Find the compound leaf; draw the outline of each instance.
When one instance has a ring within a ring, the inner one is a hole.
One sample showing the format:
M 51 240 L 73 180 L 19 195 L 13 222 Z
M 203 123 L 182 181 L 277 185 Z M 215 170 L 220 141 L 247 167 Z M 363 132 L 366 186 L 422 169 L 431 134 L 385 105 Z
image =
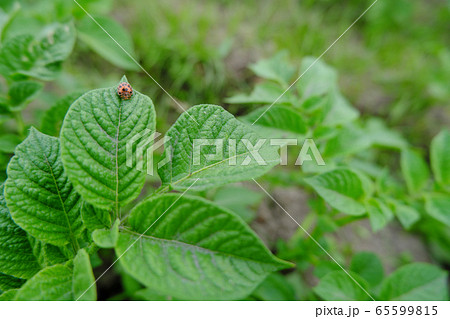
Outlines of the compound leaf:
M 117 96 L 117 87 L 111 87 L 91 91 L 83 95 L 72 104 L 65 118 L 61 131 L 61 138 L 62 158 L 67 174 L 77 190 L 87 202 L 101 209 L 114 209 L 116 214 L 120 212 L 120 208 L 137 197 L 142 189 L 145 179 L 145 172 L 140 171 L 131 165 L 127 165 L 127 143 L 132 142 L 144 132 L 148 131 L 153 133 L 155 129 L 155 112 L 153 104 L 150 98 L 136 91 L 129 100 L 124 100 Z M 121 80 L 126 82 L 126 77 Z M 140 141 L 136 140 L 136 144 Z
M 168 295 L 182 299 L 214 300 L 219 299 L 239 299 L 246 296 L 271 272 L 289 267 L 292 265 L 273 256 L 249 227 L 234 214 L 201 198 L 189 197 L 171 193 L 156 197 L 152 197 L 136 206 L 131 213 L 129 221 L 132 230 L 121 233 L 116 248 L 116 254 L 121 257 L 120 261 L 127 272 L 148 287 L 157 291 L 162 295 Z
M 218 186 L 233 182 L 245 180 L 260 176 L 280 162 L 276 147 L 270 146 L 268 141 L 259 137 L 250 127 L 238 121 L 228 112 L 218 105 L 197 105 L 183 113 L 167 133 L 167 140 L 165 144 L 165 156 L 170 159 L 168 163 L 159 168 L 158 172 L 164 186 L 180 189 L 186 189 L 193 185 L 192 189 L 204 189 Z M 259 155 L 262 161 L 256 160 L 249 150 L 257 147 L 260 142 Z M 210 143 L 220 143 L 213 145 L 194 145 L 196 141 L 203 141 Z
M 5 197 L 12 217 L 18 225 L 34 237 L 46 243 L 61 246 L 71 243 L 73 247 L 77 247 L 76 238 L 83 230 L 83 226 L 80 215 L 81 201 L 79 196 L 68 179 L 63 167 L 60 156 L 60 147 L 58 139 L 41 133 L 35 129 L 31 127 L 29 135 L 16 149 L 15 155 L 11 160 L 8 166 L 8 178 L 5 185 Z

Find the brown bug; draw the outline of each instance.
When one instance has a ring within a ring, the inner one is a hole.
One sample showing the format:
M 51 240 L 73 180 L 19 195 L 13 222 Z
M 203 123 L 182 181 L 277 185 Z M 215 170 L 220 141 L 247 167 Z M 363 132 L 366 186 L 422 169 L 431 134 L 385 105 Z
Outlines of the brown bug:
M 117 92 L 120 98 L 124 99 L 122 100 L 127 100 L 131 98 L 133 93 L 133 89 L 132 89 L 131 85 L 125 82 L 123 82 L 118 85 Z

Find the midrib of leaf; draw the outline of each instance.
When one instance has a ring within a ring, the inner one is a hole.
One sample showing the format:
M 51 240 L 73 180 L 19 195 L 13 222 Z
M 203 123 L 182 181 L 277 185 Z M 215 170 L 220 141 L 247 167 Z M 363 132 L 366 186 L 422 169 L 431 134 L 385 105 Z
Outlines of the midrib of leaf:
M 47 156 L 45 153 L 39 140 L 37 138 L 37 142 L 42 153 L 45 159 L 45 161 L 50 170 L 52 178 L 56 188 L 58 197 L 60 201 L 69 230 L 72 246 L 76 253 L 79 249 L 79 245 L 77 240 L 73 233 L 69 218 L 66 209 L 64 201 L 62 199 L 60 192 L 54 173 Z
M 159 238 L 143 234 L 140 234 L 127 228 L 121 228 L 122 231 L 126 232 L 138 237 L 151 239 L 156 241 L 174 243 L 181 246 L 186 246 L 193 247 L 197 250 L 215 254 L 217 255 L 221 255 L 234 258 L 256 263 L 267 265 L 273 265 L 270 263 L 268 263 L 256 260 L 248 259 L 250 258 L 230 254 L 228 253 L 217 251 L 205 248 L 191 244 L 172 239 Z M 285 262 L 286 264 L 290 264 L 291 263 Z
M 120 210 L 119 205 L 119 171 L 118 158 L 119 138 L 121 119 L 122 101 L 121 99 L 119 103 L 118 114 L 118 123 L 116 133 L 116 137 L 115 141 L 116 145 L 115 162 L 116 172 L 116 181 L 115 200 L 115 216 L 114 220 L 117 218 L 121 218 Z
M 245 155 L 251 154 L 251 152 L 247 151 L 247 152 L 239 154 L 235 156 L 230 157 L 217 162 L 204 167 L 191 173 L 184 177 L 160 189 L 153 193 L 152 194 L 160 193 L 165 192 L 172 186 L 174 186 L 200 173 L 205 170 L 212 168 L 223 163 L 224 162 L 234 158 L 238 158 Z M 171 180 L 172 178 L 172 171 L 171 173 Z

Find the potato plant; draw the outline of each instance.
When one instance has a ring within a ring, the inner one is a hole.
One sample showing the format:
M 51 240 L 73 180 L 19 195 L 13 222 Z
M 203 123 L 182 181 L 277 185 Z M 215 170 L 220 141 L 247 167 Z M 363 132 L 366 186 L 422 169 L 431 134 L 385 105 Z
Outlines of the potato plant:
M 31 125 L 23 117 L 39 93 L 47 93 L 46 83 L 55 84 L 64 75 L 63 64 L 78 44 L 83 52 L 94 51 L 109 63 L 129 71 L 137 70 L 137 65 L 112 42 L 72 3 L 57 0 L 57 22 L 49 21 L 44 11 L 55 4 L 49 1 L 43 7 L 30 5 L 27 11 L 13 5 L 0 12 L 0 73 L 2 77 L 0 97 L 0 123 L 14 122 L 14 132 L 0 131 L 0 162 L 3 168 L 0 190 L 0 300 L 229 300 L 448 300 L 448 281 L 445 266 L 450 264 L 450 131 L 442 128 L 425 151 L 413 145 L 397 130 L 389 127 L 382 118 L 361 115 L 340 90 L 336 69 L 312 57 L 304 57 L 299 68 L 290 63 L 284 51 L 249 65 L 258 80 L 250 92 L 239 92 L 223 101 L 227 107 L 201 103 L 186 109 L 173 124 L 157 114 L 167 114 L 166 107 L 155 102 L 136 84 L 130 98 L 122 98 L 117 92 L 118 85 L 129 80 L 117 76 L 116 85 L 89 90 L 75 90 L 46 109 L 38 124 Z M 330 237 L 345 226 L 368 221 L 371 232 L 377 233 L 393 224 L 399 224 L 405 231 L 423 237 L 431 257 L 430 263 L 407 260 L 390 273 L 385 272 L 383 257 L 371 252 L 343 252 Z M 266 244 L 252 228 L 256 209 L 263 198 L 276 208 L 275 188 L 293 187 L 306 192 L 308 216 L 296 222 L 303 226 L 289 239 Z M 81 2 L 134 55 L 131 38 L 117 22 L 105 16 L 108 9 L 101 1 Z M 106 272 L 113 272 L 121 288 L 108 295 L 102 287 Z M 154 149 L 157 120 L 170 128 L 164 132 L 164 150 Z M 31 16 L 38 16 L 43 26 L 33 33 L 22 23 Z M 187 96 L 197 96 L 203 87 L 195 78 L 195 93 L 183 92 Z M 300 74 L 305 74 L 294 86 L 285 91 Z M 318 284 L 310 285 L 311 268 Z M 177 74 L 179 67 L 174 67 L 169 73 Z M 227 110 L 238 109 L 237 117 Z

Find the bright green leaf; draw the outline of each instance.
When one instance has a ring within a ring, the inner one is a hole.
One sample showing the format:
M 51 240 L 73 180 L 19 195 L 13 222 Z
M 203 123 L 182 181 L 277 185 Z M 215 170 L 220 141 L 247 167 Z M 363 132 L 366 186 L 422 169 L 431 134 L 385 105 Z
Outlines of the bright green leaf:
M 165 144 L 165 152 L 166 158 L 171 158 L 171 161 L 162 166 L 158 171 L 164 186 L 183 190 L 193 185 L 192 189 L 203 189 L 220 186 L 229 183 L 250 179 L 264 174 L 279 162 L 279 157 L 276 147 L 269 145 L 269 141 L 261 138 L 248 126 L 238 121 L 229 113 L 219 106 L 213 105 L 197 105 L 182 114 L 165 135 L 170 138 Z M 263 161 L 257 161 L 249 149 L 257 146 L 260 142 L 259 154 Z M 194 149 L 194 141 L 201 139 L 208 143 L 214 143 L 214 141 L 222 141 L 223 145 L 203 145 L 197 144 Z M 236 146 L 229 146 L 234 142 Z
M 102 27 L 101 29 L 90 17 L 85 16 L 80 22 L 77 28 L 79 39 L 82 41 L 98 54 L 113 64 L 124 69 L 131 70 L 136 70 L 140 67 L 125 53 L 128 52 L 131 56 L 135 56 L 131 37 L 125 29 L 116 21 L 108 17 L 98 16 L 94 16 L 94 18 Z M 105 33 L 104 28 L 109 34 Z
M 348 169 L 337 169 L 310 178 L 306 178 L 305 181 L 329 204 L 334 208 L 344 213 L 351 215 L 363 215 L 366 211 L 364 205 L 358 202 L 364 195 L 364 184 L 359 174 L 356 173 Z
M 93 284 L 95 280 L 90 263 L 89 258 L 85 250 L 80 250 L 73 261 L 73 266 L 68 264 L 64 265 L 60 264 L 45 268 L 38 273 L 32 278 L 27 281 L 17 293 L 16 300 L 23 301 L 64 301 L 75 300 L 79 299 L 84 301 L 96 299 L 96 288 Z
M 18 289 L 12 289 L 0 295 L 0 301 L 14 301 L 17 293 L 18 291 Z
M 279 136 L 280 134 L 273 134 L 273 131 L 281 131 L 281 135 L 282 137 L 286 137 L 286 134 L 292 133 L 296 135 L 302 135 L 306 133 L 308 129 L 300 114 L 292 108 L 290 107 L 278 105 L 274 105 L 269 108 L 260 108 L 241 118 L 245 121 L 251 124 L 254 123 L 256 127 L 261 127 L 270 130 L 267 137 L 272 137 Z
M 435 179 L 439 184 L 448 189 L 450 189 L 450 130 L 443 130 L 435 137 L 433 139 L 431 143 L 430 155 L 431 165 Z
M 364 290 L 366 290 L 367 292 L 367 282 L 355 273 L 350 273 L 351 275 L 364 289 L 357 285 L 346 273 L 340 270 L 329 273 L 322 278 L 317 286 L 313 289 L 316 294 L 326 301 L 366 301 L 371 299 Z
M 450 195 L 431 195 L 426 197 L 426 202 L 425 207 L 428 214 L 446 225 L 450 227 Z
M 295 101 L 289 93 L 283 94 L 284 89 L 277 84 L 272 82 L 268 82 L 255 85 L 254 89 L 249 95 L 245 94 L 238 94 L 229 98 L 225 99 L 225 102 L 233 104 L 271 104 L 277 100 L 277 104 L 293 102 Z
M 372 286 L 375 286 L 380 283 L 383 279 L 384 273 L 383 266 L 378 256 L 373 253 L 369 252 L 359 252 L 353 256 L 350 267 L 351 271 L 358 274 L 364 279 Z
M 286 51 L 282 51 L 272 57 L 268 59 L 262 59 L 255 63 L 250 65 L 250 69 L 257 75 L 263 78 L 275 81 L 285 86 L 287 86 L 296 69 L 287 62 L 287 55 L 288 55 Z
M 234 214 L 200 198 L 182 196 L 173 193 L 156 197 L 152 197 L 136 206 L 131 213 L 129 220 L 132 230 L 121 233 L 116 249 L 117 256 L 122 256 L 120 260 L 127 272 L 148 287 L 157 291 L 162 295 L 168 295 L 183 299 L 215 300 L 220 299 L 240 299 L 246 296 L 271 272 L 289 267 L 292 265 L 273 256 L 249 227 Z
M 116 87 L 110 87 L 91 91 L 83 95 L 72 104 L 65 118 L 61 131 L 61 140 L 62 158 L 67 174 L 77 190 L 87 202 L 99 208 L 106 209 L 113 208 L 118 218 L 120 213 L 120 208 L 134 199 L 138 196 L 144 184 L 146 173 L 127 165 L 127 142 L 132 142 L 134 138 L 139 137 L 134 144 L 134 148 L 146 136 L 138 137 L 146 130 L 153 133 L 155 129 L 155 112 L 153 104 L 150 98 L 134 90 L 133 95 L 130 100 L 123 100 L 118 96 Z M 121 80 L 126 81 L 126 77 Z
M 378 231 L 386 226 L 393 218 L 393 214 L 389 207 L 379 200 L 375 199 L 369 199 L 366 207 L 369 215 L 369 218 L 372 229 L 374 232 Z
M 422 263 L 412 263 L 398 269 L 383 281 L 380 297 L 383 300 L 412 301 L 427 301 L 448 300 L 447 273 L 434 265 Z
M 402 173 L 411 194 L 415 194 L 425 187 L 428 181 L 429 177 L 429 173 L 428 166 L 420 155 L 416 152 L 410 149 L 403 149 L 401 156 L 401 167 Z
M 252 294 L 252 296 L 260 300 L 269 301 L 291 301 L 296 299 L 295 290 L 285 277 L 278 273 L 273 273 L 268 276 L 255 290 Z
M 80 215 L 81 201 L 79 196 L 68 179 L 63 167 L 60 156 L 60 146 L 57 138 L 44 135 L 32 127 L 29 135 L 16 149 L 15 155 L 11 160 L 8 166 L 8 178 L 5 185 L 5 197 L 13 219 L 22 228 L 34 237 L 47 243 L 60 246 L 71 243 L 75 249 L 77 246 L 76 237 L 84 230 Z
M 94 243 L 98 245 L 99 247 L 104 248 L 111 248 L 115 247 L 116 244 L 118 239 L 119 233 L 119 227 L 120 221 L 121 220 L 117 219 L 111 229 L 97 229 L 93 231 L 92 236 Z
M 410 229 L 420 218 L 420 214 L 412 207 L 407 206 L 398 202 L 394 202 L 394 212 L 398 219 L 405 229 Z

